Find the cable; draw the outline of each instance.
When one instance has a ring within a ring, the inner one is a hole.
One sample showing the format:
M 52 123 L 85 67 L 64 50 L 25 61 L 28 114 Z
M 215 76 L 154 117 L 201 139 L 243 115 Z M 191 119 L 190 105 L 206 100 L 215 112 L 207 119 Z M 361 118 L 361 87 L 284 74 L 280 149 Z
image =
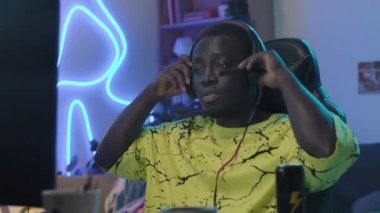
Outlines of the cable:
M 241 145 L 244 140 L 249 126 L 256 112 L 258 106 L 261 99 L 262 93 L 262 89 L 259 85 L 257 88 L 258 95 L 255 102 L 254 106 L 251 111 L 250 115 L 247 121 L 246 126 L 244 130 L 243 135 L 238 144 L 233 154 L 229 160 L 222 164 L 222 165 L 218 170 L 216 176 L 215 184 L 214 189 L 213 203 L 215 208 L 217 208 L 217 200 L 216 202 L 217 197 L 217 193 L 218 183 L 219 177 L 221 173 L 225 168 L 227 166 L 235 159 L 237 158 Z

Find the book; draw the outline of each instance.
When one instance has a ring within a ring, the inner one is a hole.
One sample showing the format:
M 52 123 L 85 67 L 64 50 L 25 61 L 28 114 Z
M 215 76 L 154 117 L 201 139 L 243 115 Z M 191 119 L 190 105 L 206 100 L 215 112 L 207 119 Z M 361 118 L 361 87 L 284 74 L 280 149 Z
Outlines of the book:
M 167 4 L 168 16 L 168 24 L 172 24 L 176 23 L 174 21 L 173 7 L 172 0 L 167 0 Z
M 168 24 L 170 24 L 181 23 L 183 20 L 183 14 L 192 10 L 192 1 L 188 0 L 166 0 L 167 5 L 168 17 Z

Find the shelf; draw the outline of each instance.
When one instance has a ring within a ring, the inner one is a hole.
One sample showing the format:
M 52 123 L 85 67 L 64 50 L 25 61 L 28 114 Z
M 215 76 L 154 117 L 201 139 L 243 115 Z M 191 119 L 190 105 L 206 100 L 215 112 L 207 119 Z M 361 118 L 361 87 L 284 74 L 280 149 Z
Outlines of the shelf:
M 205 25 L 218 22 L 220 21 L 229 20 L 232 18 L 230 17 L 225 17 L 221 18 L 219 17 L 215 17 L 217 18 L 212 18 L 200 20 L 194 21 L 184 22 L 173 24 L 161 25 L 161 29 L 168 29 L 166 30 L 175 29 L 182 29 L 188 27 Z

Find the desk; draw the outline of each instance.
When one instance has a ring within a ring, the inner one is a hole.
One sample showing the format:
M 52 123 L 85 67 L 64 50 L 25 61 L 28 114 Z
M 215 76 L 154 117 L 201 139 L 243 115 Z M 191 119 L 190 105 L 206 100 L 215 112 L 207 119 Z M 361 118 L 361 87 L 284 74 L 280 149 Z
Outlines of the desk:
M 92 181 L 93 185 L 101 190 L 100 201 L 101 199 L 100 206 L 101 212 L 104 212 L 104 202 L 106 197 L 112 189 L 114 183 L 118 178 L 114 176 L 105 174 L 101 175 L 96 175 L 92 176 Z M 87 176 L 57 176 L 56 181 L 56 188 L 59 189 L 75 188 L 79 188 L 84 186 L 89 177 Z

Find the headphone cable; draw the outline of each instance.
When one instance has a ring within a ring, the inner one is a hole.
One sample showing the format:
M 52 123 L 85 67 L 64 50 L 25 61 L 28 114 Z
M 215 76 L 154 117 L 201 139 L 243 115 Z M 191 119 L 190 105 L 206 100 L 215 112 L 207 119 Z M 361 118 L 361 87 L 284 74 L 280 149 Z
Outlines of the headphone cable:
M 235 159 L 237 158 L 242 142 L 243 142 L 247 132 L 249 126 L 256 112 L 258 106 L 260 102 L 262 94 L 262 90 L 261 86 L 258 86 L 257 89 L 258 95 L 256 99 L 256 101 L 253 108 L 252 109 L 250 115 L 248 119 L 244 130 L 243 135 L 238 144 L 233 154 L 229 160 L 222 164 L 222 166 L 218 169 L 215 182 L 214 189 L 213 203 L 215 208 L 217 208 L 217 193 L 218 183 L 219 177 L 221 173 L 225 168 L 227 166 Z

